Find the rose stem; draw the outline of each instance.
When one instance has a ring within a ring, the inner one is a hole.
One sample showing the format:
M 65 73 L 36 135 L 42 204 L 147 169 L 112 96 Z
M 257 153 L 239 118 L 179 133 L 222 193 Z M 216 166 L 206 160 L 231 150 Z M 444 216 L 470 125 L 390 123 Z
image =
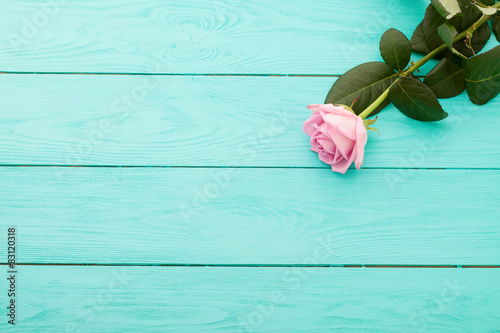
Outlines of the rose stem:
M 442 52 L 447 49 L 447 45 L 443 44 L 412 65 L 407 70 L 403 71 L 401 75 L 404 76 L 417 70 L 431 59 Z M 384 91 L 379 98 L 378 98 L 358 116 L 364 119 L 369 116 L 377 107 L 383 103 L 388 96 L 389 91 L 392 86 L 397 80 L 391 84 L 391 86 Z M 489 21 L 494 15 L 485 15 L 470 27 L 460 34 L 454 39 L 454 43 L 458 42 L 464 38 L 468 35 L 474 33 L 474 31 L 485 23 Z M 500 2 L 491 7 L 500 8 Z

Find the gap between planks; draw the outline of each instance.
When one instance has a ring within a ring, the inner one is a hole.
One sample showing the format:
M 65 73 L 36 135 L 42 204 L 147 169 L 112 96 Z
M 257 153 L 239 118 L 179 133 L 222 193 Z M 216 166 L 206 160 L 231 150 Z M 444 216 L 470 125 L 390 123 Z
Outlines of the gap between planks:
M 120 73 L 98 72 L 27 72 L 5 71 L 0 71 L 0 74 L 8 74 L 31 75 L 104 75 L 112 75 L 135 76 L 202 76 L 229 77 L 314 77 L 325 78 L 329 77 L 338 78 L 344 74 L 253 74 L 249 73 L 241 74 L 206 73 L 136 73 Z M 426 76 L 421 75 L 417 75 L 414 77 L 423 78 Z
M 111 267 L 120 266 L 143 267 L 223 267 L 234 268 L 238 267 L 245 268 L 288 268 L 292 267 L 305 268 L 429 268 L 440 269 L 444 268 L 448 269 L 453 268 L 481 268 L 485 269 L 500 268 L 500 265 L 395 265 L 373 264 L 319 264 L 315 265 L 287 264 L 184 264 L 180 263 L 164 264 L 148 264 L 134 263 L 126 264 L 120 263 L 116 264 L 108 263 L 104 264 L 100 263 L 82 263 L 78 264 L 74 263 L 16 263 L 17 266 L 88 266 Z M 0 266 L 8 266 L 8 263 L 0 263 Z
M 195 166 L 197 165 L 192 166 L 186 165 L 182 166 L 140 165 L 61 165 L 53 164 L 55 165 L 43 164 L 0 164 L 0 167 L 16 167 L 39 168 L 132 168 L 148 168 L 171 169 L 304 169 L 317 170 L 330 169 L 330 166 L 318 167 L 300 167 L 292 166 L 288 167 L 284 166 Z M 400 167 L 362 167 L 362 169 L 369 170 L 436 170 L 440 171 L 445 170 L 457 170 L 462 171 L 466 170 L 477 171 L 495 171 L 500 170 L 500 168 L 459 168 L 461 167 L 453 168 L 422 168 Z
M 32 75 L 121 75 L 128 76 L 126 75 L 137 76 L 219 76 L 242 77 L 339 77 L 343 74 L 278 74 L 280 73 L 272 74 L 253 74 L 249 73 L 237 74 L 209 73 L 139 73 L 121 73 L 99 72 L 34 72 L 0 71 L 0 74 L 9 74 Z

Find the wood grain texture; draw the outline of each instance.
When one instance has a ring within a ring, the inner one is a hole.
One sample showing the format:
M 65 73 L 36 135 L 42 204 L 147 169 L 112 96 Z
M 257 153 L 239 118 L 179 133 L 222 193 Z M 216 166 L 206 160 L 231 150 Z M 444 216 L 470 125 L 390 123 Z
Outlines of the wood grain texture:
M 391 183 L 396 170 L 368 170 L 339 175 L 327 170 L 294 169 L 92 168 L 41 168 L 3 167 L 0 171 L 0 214 L 4 223 L 18 227 L 19 247 L 18 261 L 25 263 L 109 263 L 204 264 L 329 264 L 500 265 L 500 224 L 499 171 L 429 170 L 413 170 L 399 183 Z
M 28 266 L 19 268 L 21 294 L 18 300 L 19 314 L 16 332 L 164 332 L 437 332 L 495 332 L 500 325 L 498 310 L 500 303 L 500 269 L 417 269 L 273 268 L 135 267 L 40 267 Z M 7 332 L 7 323 L 3 320 L 0 327 Z
M 326 167 L 309 148 L 308 136 L 302 132 L 302 123 L 310 116 L 307 104 L 322 103 L 335 78 L 245 77 L 192 77 L 65 75 L 4 75 L 0 81 L 3 97 L 0 101 L 0 148 L 1 164 L 176 166 L 255 166 L 278 167 Z M 370 132 L 364 162 L 364 167 L 405 168 L 498 168 L 500 164 L 500 114 L 496 111 L 500 106 L 500 97 L 483 107 L 472 105 L 465 93 L 459 97 L 441 102 L 450 114 L 449 118 L 439 123 L 422 123 L 407 118 L 393 107 L 383 110 L 375 126 L 381 134 Z
M 176 1 L 152 0 L 118 0 L 98 1 L 21 0 L 6 2 L 0 15 L 0 71 L 47 72 L 175 73 L 182 74 L 190 73 L 315 74 L 341 74 L 359 63 L 380 59 L 378 43 L 384 31 L 396 26 L 409 37 L 422 18 L 429 1 L 377 0 L 355 5 L 349 0 L 322 0 L 313 2 L 306 0 L 283 1 L 199 0 Z
M 339 75 L 361 62 L 381 60 L 377 44 L 384 31 L 395 26 L 409 37 L 421 19 L 428 1 L 378 0 L 356 4 L 348 0 L 291 1 L 239 0 L 108 0 L 46 1 L 22 0 L 3 3 L 0 20 L 0 72 L 163 74 L 167 75 L 0 75 L 0 225 L 17 227 L 17 257 L 18 265 L 17 326 L 13 329 L 0 320 L 0 331 L 33 332 L 427 332 L 493 332 L 500 328 L 500 269 L 296 267 L 326 265 L 500 265 L 500 167 L 499 98 L 484 107 L 473 106 L 465 96 L 441 102 L 451 117 L 434 125 L 409 120 L 392 107 L 381 113 L 376 125 L 382 136 L 370 135 L 364 166 L 373 169 L 334 175 L 310 150 L 301 124 L 309 115 L 306 105 L 322 102 L 335 77 L 291 77 L 287 75 Z M 206 74 L 248 74 L 256 76 L 223 77 Z M 43 165 L 78 165 L 87 167 L 71 168 Z M 5 289 L 7 266 L 1 265 Z M 236 267 L 266 265 L 295 267 Z M 189 267 L 185 265 L 213 265 L 217 267 Z M 7 304 L 6 293 L 2 293 L 2 304 Z M 83 266 L 94 263 L 110 266 Z M 429 72 L 429 64 L 419 74 Z

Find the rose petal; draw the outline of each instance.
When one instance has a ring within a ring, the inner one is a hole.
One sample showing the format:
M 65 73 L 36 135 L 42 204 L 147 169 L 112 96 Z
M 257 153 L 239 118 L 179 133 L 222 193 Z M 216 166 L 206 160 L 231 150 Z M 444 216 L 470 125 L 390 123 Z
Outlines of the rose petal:
M 328 153 L 324 154 L 323 153 L 319 153 L 318 155 L 320 160 L 325 163 L 331 165 L 334 163 L 334 155 Z
M 305 133 L 309 136 L 313 136 L 312 135 L 316 130 L 317 126 L 319 126 L 322 122 L 323 124 L 323 119 L 320 114 L 316 113 L 313 113 L 309 119 L 304 122 L 303 129 Z
M 341 133 L 348 138 L 355 141 L 355 134 L 357 120 L 355 119 L 360 117 L 353 118 L 349 116 L 342 115 L 336 114 L 330 113 L 332 114 L 327 114 L 320 112 L 321 115 L 324 121 L 329 127 L 337 129 Z M 349 113 L 354 116 L 350 111 Z
M 345 174 L 345 173 L 351 164 L 352 162 L 350 164 L 348 160 L 343 159 L 337 163 L 331 165 L 332 167 L 332 171 L 340 173 Z
M 319 144 L 321 144 L 324 149 L 329 153 L 335 155 L 335 154 L 337 150 L 335 144 L 329 139 L 318 138 L 317 140 Z
M 326 140 L 331 141 L 330 137 L 327 135 L 326 135 L 318 129 L 317 132 L 314 133 L 312 137 L 313 137 L 318 140 Z
M 317 129 L 319 133 L 326 137 L 336 145 L 336 149 L 340 150 L 340 152 L 344 158 L 349 159 L 352 151 L 355 146 L 355 141 L 352 140 L 346 137 L 341 133 L 337 129 L 329 127 L 326 123 L 322 123 Z M 312 135 L 321 135 L 316 133 Z
M 313 104 L 306 107 L 315 113 L 319 113 L 320 110 L 319 105 L 320 104 Z
M 332 164 L 332 170 L 336 172 L 339 172 L 344 174 L 356 158 L 357 156 L 356 144 L 354 142 L 353 145 L 353 150 L 350 151 L 350 154 L 348 158 L 343 159 L 339 162 L 335 164 Z M 339 148 L 339 145 L 337 145 L 337 148 Z
M 313 105 L 309 105 L 307 108 L 316 113 L 319 113 L 320 111 L 327 112 L 332 112 L 338 107 L 336 107 L 332 104 L 311 104 Z
M 353 111 L 347 109 L 343 106 L 321 107 L 323 106 L 321 105 L 317 107 L 322 111 L 326 113 L 329 113 L 348 117 L 353 119 L 357 118 L 357 115 L 352 112 Z
M 327 131 L 330 135 L 331 139 L 334 143 L 336 147 L 336 149 L 340 151 L 344 158 L 349 159 L 355 147 L 355 141 L 345 136 L 340 132 L 337 129 L 328 127 L 329 130 Z
M 335 154 L 334 161 L 335 164 L 340 162 L 344 157 L 341 153 L 340 150 L 337 149 Z
M 362 119 L 358 118 L 356 129 L 356 154 L 355 165 L 358 170 L 362 166 L 364 155 L 365 146 L 367 142 L 367 132 Z
M 328 136 L 324 135 L 320 130 L 315 130 L 315 132 L 311 135 L 310 140 L 311 146 L 317 146 L 318 144 L 318 140 L 330 140 Z
M 304 131 L 311 136 L 310 140 L 313 151 L 317 152 L 321 161 L 331 165 L 334 172 L 345 173 L 352 163 L 355 163 L 356 168 L 360 168 L 363 162 L 364 151 L 367 140 L 367 134 L 362 119 L 344 107 L 327 104 L 321 105 L 315 104 L 307 107 L 314 112 L 304 124 Z

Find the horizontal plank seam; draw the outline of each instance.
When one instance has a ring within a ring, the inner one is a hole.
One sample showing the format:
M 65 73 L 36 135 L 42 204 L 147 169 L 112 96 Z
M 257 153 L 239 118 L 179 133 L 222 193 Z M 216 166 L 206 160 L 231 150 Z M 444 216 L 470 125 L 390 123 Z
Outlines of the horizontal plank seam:
M 328 166 L 322 167 L 311 167 L 303 166 L 305 167 L 289 166 L 291 167 L 283 166 L 190 166 L 186 165 L 182 166 L 164 166 L 154 165 L 150 166 L 142 165 L 61 165 L 53 164 L 55 165 L 43 164 L 38 165 L 26 164 L 0 164 L 0 168 L 24 167 L 29 168 L 148 168 L 183 169 L 301 169 L 324 170 L 329 170 L 332 168 Z M 486 171 L 498 171 L 500 168 L 462 168 L 458 167 L 450 168 L 435 167 L 423 168 L 399 167 L 362 167 L 362 169 L 369 170 L 458 170 L 463 171 L 463 170 Z
M 9 74 L 32 75 L 115 75 L 138 76 L 205 76 L 228 77 L 333 77 L 338 78 L 344 74 L 282 74 L 278 73 L 270 74 L 253 74 L 249 73 L 233 74 L 225 73 L 227 74 L 219 73 L 120 73 L 98 72 L 27 72 L 5 71 L 0 71 L 0 74 Z M 424 78 L 425 76 L 418 76 L 415 77 Z
M 253 268 L 288 268 L 292 267 L 315 268 L 500 268 L 500 265 L 402 265 L 368 264 L 318 264 L 314 265 L 300 264 L 184 264 L 180 263 L 162 264 L 120 263 L 115 264 L 107 263 L 15 263 L 19 266 L 100 266 L 104 267 L 117 266 L 153 267 L 230 267 Z M 0 263 L 0 266 L 7 266 L 10 264 L 4 263 Z
M 0 71 L 0 74 L 9 74 L 32 75 L 116 75 L 139 76 L 224 76 L 247 77 L 293 77 L 338 77 L 343 74 L 286 74 L 278 73 L 260 74 L 242 73 L 238 74 L 222 73 L 149 73 L 145 72 L 141 73 L 121 73 L 99 72 L 22 72 Z

